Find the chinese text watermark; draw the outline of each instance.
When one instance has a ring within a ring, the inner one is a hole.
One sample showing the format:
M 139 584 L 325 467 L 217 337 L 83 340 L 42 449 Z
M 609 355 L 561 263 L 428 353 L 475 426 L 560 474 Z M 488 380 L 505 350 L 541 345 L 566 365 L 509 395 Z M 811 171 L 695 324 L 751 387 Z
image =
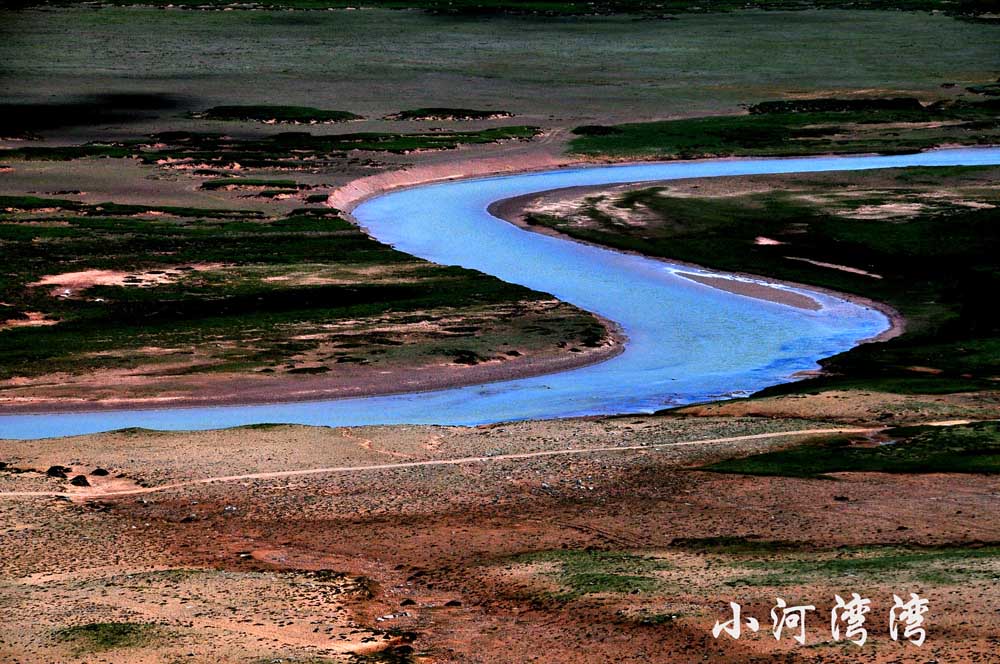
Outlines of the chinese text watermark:
M 835 603 L 830 613 L 830 634 L 835 641 L 845 640 L 863 647 L 870 635 L 865 625 L 872 610 L 870 599 L 861 597 L 858 593 L 852 593 L 847 599 L 835 594 Z M 894 594 L 894 603 L 887 615 L 889 635 L 893 641 L 905 641 L 919 647 L 925 642 L 927 634 L 923 626 L 925 614 L 929 612 L 929 601 L 911 592 L 908 601 Z M 804 646 L 807 639 L 807 616 L 817 610 L 815 605 L 789 605 L 784 599 L 779 597 L 770 612 L 772 636 L 778 641 L 787 636 Z M 731 619 L 723 621 L 716 621 L 711 633 L 717 640 L 724 633 L 733 639 L 739 639 L 745 630 L 755 633 L 759 632 L 761 625 L 755 617 L 744 614 L 741 605 L 735 602 L 729 602 Z

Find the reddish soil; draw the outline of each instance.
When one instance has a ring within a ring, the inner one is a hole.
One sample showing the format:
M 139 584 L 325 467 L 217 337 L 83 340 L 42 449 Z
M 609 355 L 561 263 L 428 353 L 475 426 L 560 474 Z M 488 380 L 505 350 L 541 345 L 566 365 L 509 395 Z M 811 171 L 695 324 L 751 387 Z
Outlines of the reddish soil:
M 70 620 L 155 619 L 184 636 L 124 661 L 170 661 L 171 654 L 196 653 L 206 661 L 231 662 L 283 657 L 291 661 L 346 661 L 339 652 L 388 647 L 419 662 L 868 662 L 989 662 L 996 648 L 999 557 L 935 560 L 937 556 L 1000 541 L 1000 526 L 991 518 L 1000 480 L 983 476 L 846 474 L 830 479 L 752 478 L 689 470 L 713 459 L 787 445 L 793 436 L 642 450 L 625 450 L 338 473 L 287 475 L 183 486 L 144 496 L 107 497 L 74 505 L 46 498 L 0 497 L 6 530 L 0 542 L 0 601 L 9 604 L 0 655 L 6 661 L 73 661 L 46 634 Z M 142 484 L 157 485 L 221 474 L 293 470 L 337 463 L 356 466 L 561 449 L 659 444 L 816 427 L 804 422 L 634 417 L 478 427 L 271 428 L 176 434 L 122 433 L 45 442 L 4 444 L 11 468 L 38 468 L 72 459 L 75 473 L 101 464 Z M 633 591 L 569 594 L 559 570 L 559 555 L 592 556 L 595 550 L 658 561 L 652 584 Z M 834 594 L 871 597 L 870 642 L 861 648 L 831 642 L 828 622 Z M 894 594 L 912 592 L 930 600 L 923 648 L 891 641 L 884 621 Z M 808 619 L 808 645 L 771 637 L 768 613 L 777 597 L 818 607 Z M 149 575 L 149 569 L 202 570 L 202 581 L 130 582 L 95 605 L 91 585 L 113 574 Z M 730 600 L 761 621 L 761 631 L 735 641 L 710 635 L 715 620 L 725 619 Z M 930 557 L 873 571 L 829 570 L 829 562 L 888 553 Z M 327 569 L 345 573 L 352 588 L 307 600 L 311 572 Z M 67 482 L 30 472 L 0 473 L 3 490 L 64 488 Z M 174 594 L 191 605 L 193 621 L 160 606 Z M 239 599 L 230 619 L 215 615 L 220 595 Z M 729 549 L 704 538 L 734 538 Z M 312 632 L 316 619 L 329 629 Z

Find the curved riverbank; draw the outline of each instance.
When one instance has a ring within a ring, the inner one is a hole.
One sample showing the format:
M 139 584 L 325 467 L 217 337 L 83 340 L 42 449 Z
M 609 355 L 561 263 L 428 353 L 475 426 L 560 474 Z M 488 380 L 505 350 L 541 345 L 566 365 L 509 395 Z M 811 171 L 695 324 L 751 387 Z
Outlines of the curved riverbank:
M 870 343 L 886 341 L 906 333 L 907 319 L 891 305 L 858 295 L 830 289 L 815 285 L 779 279 L 758 273 L 737 271 L 725 273 L 738 279 L 722 278 L 701 274 L 677 273 L 710 286 L 739 294 L 781 304 L 811 308 L 818 306 L 815 301 L 803 295 L 774 287 L 781 286 L 818 292 L 849 301 L 864 307 L 875 309 L 885 315 L 891 325 L 879 334 L 859 343 Z M 530 224 L 525 221 L 525 214 L 532 204 L 558 197 L 577 197 L 608 190 L 607 185 L 581 186 L 532 193 L 492 202 L 487 208 L 490 214 L 528 231 L 628 254 L 645 257 L 672 265 L 686 265 L 699 270 L 711 270 L 711 268 L 673 258 L 665 258 L 609 246 L 570 236 L 548 227 Z M 658 182 L 646 182 L 643 186 L 657 186 Z M 631 185 L 622 185 L 621 189 L 627 189 Z
M 891 324 L 881 312 L 820 291 L 777 284 L 773 287 L 813 299 L 822 306 L 814 310 L 739 295 L 702 284 L 678 273 L 721 278 L 729 275 L 623 253 L 526 231 L 488 214 L 487 207 L 497 200 L 571 186 L 654 181 L 698 177 L 1000 163 L 1000 149 L 972 149 L 889 156 L 748 160 L 593 167 L 441 183 L 405 189 L 366 200 L 352 211 L 355 218 L 372 236 L 400 250 L 442 264 L 478 269 L 510 282 L 551 293 L 556 298 L 620 323 L 630 342 L 623 353 L 601 364 L 543 376 L 446 390 L 379 397 L 271 405 L 0 417 L 0 437 L 36 438 L 132 427 L 167 429 L 210 429 L 265 422 L 283 422 L 332 426 L 409 423 L 467 425 L 510 420 L 653 411 L 672 406 L 730 398 L 794 379 L 801 372 L 817 369 L 817 360 L 842 352 L 885 331 Z
M 98 400 L 83 398 L 0 397 L 0 419 L 6 415 L 43 415 L 47 413 L 95 413 L 122 410 L 156 410 L 244 406 L 263 406 L 287 403 L 303 403 L 409 394 L 461 388 L 542 376 L 586 367 L 610 360 L 624 352 L 627 337 L 618 324 L 596 315 L 606 331 L 605 341 L 599 346 L 570 350 L 559 349 L 559 353 L 540 356 L 524 355 L 502 361 L 492 360 L 469 366 L 457 364 L 423 366 L 407 371 L 368 371 L 331 379 L 327 375 L 278 377 L 253 374 L 233 376 L 226 374 L 199 376 L 193 389 L 187 383 L 173 395 L 166 384 L 158 396 L 117 397 Z M 120 384 L 129 380 L 126 376 L 119 379 Z
M 536 150 L 496 156 L 482 157 L 470 159 L 450 160 L 398 170 L 394 170 L 359 178 L 334 190 L 327 199 L 328 206 L 349 214 L 358 206 L 369 199 L 397 190 L 437 183 L 478 178 L 518 175 L 574 166 L 584 166 L 589 162 L 565 156 L 562 151 Z

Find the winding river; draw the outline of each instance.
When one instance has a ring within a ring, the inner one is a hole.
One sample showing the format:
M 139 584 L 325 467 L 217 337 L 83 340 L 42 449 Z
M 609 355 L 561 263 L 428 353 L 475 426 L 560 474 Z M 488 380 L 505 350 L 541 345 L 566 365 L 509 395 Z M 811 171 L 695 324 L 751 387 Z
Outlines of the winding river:
M 0 416 L 0 438 L 29 439 L 90 433 L 129 427 L 169 430 L 211 429 L 266 422 L 337 426 L 408 423 L 469 425 L 510 420 L 651 411 L 674 405 L 724 398 L 787 381 L 797 372 L 817 368 L 817 360 L 846 350 L 885 331 L 890 324 L 881 312 L 826 294 L 780 285 L 773 286 L 806 295 L 822 305 L 816 311 L 747 297 L 697 283 L 677 272 L 716 274 L 526 231 L 491 216 L 486 208 L 496 200 L 564 187 L 714 176 L 853 170 L 917 166 L 983 165 L 1000 163 L 1000 148 L 940 150 L 910 155 L 702 161 L 591 167 L 431 184 L 388 193 L 366 201 L 354 210 L 354 216 L 376 239 L 430 261 L 473 268 L 555 296 L 620 324 L 629 340 L 623 353 L 603 363 L 538 377 L 427 392 L 338 400 L 261 405 Z

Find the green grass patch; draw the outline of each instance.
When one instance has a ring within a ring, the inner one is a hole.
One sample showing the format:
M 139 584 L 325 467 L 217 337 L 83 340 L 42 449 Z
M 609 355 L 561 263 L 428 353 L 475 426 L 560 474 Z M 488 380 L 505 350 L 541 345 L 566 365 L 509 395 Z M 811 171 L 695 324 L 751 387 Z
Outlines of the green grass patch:
M 995 256 L 1000 252 L 1000 190 L 993 185 L 1000 173 L 997 167 L 896 168 L 873 173 L 775 176 L 773 190 L 729 196 L 673 195 L 661 186 L 632 190 L 610 201 L 588 200 L 568 217 L 528 213 L 527 223 L 554 229 L 576 238 L 616 248 L 685 261 L 727 271 L 753 273 L 859 295 L 891 305 L 907 319 L 906 334 L 884 343 L 863 345 L 821 362 L 830 373 L 817 378 L 762 390 L 762 396 L 828 389 L 871 390 L 911 394 L 941 394 L 996 389 L 1000 368 L 1000 312 L 991 304 L 1000 285 Z M 912 214 L 882 217 L 853 216 L 858 210 L 898 204 L 916 205 Z M 801 259 L 866 270 L 881 279 L 811 264 Z M 642 224 L 626 224 L 621 218 L 642 214 Z M 758 244 L 762 236 L 780 244 Z
M 996 82 L 978 85 L 970 86 L 966 88 L 969 92 L 986 96 L 1000 96 L 1000 80 L 996 81 Z
M 299 657 L 270 656 L 253 660 L 247 664 L 338 664 L 342 660 L 320 657 L 307 657 L 303 658 Z M 359 663 L 365 660 L 360 660 Z
M 359 654 L 356 653 L 349 656 L 349 664 L 416 664 L 419 660 L 415 658 L 415 651 L 413 647 L 408 645 L 401 645 L 374 652 Z
M 891 444 L 872 446 L 858 446 L 842 435 L 816 440 L 793 448 L 714 463 L 701 469 L 717 472 L 755 475 L 818 478 L 830 473 L 847 472 L 920 473 L 983 473 L 994 474 L 1000 472 L 1000 424 L 989 422 L 945 427 L 922 427 L 893 429 L 886 433 L 892 438 Z
M 91 204 L 65 199 L 31 196 L 12 196 L 0 195 L 0 220 L 6 215 L 22 212 L 35 212 L 45 210 L 53 210 L 57 212 L 71 212 L 81 216 L 96 217 L 127 216 L 151 214 L 165 214 L 179 217 L 209 219 L 263 219 L 264 213 L 252 210 L 233 210 L 176 206 L 121 204 L 110 202 Z M 5 219 L 9 222 L 14 220 Z
M 923 113 L 924 107 L 916 98 L 899 98 L 831 99 L 827 98 L 771 101 L 762 102 L 748 106 L 747 109 L 751 115 L 798 113 L 837 113 L 882 112 Z
M 593 594 L 613 593 L 620 594 L 655 591 L 661 583 L 653 575 L 656 571 L 670 569 L 670 564 L 660 559 L 627 553 L 590 550 L 553 550 L 522 555 L 514 559 L 518 563 L 554 563 L 557 569 L 552 574 L 563 590 L 553 596 L 560 601 L 566 601 Z
M 363 119 L 363 117 L 347 111 L 318 109 L 313 107 L 269 105 L 227 105 L 213 107 L 205 111 L 191 114 L 194 118 L 227 121 L 250 121 L 304 124 L 337 123 Z
M 330 135 L 316 135 L 306 132 L 286 132 L 260 137 L 234 137 L 218 133 L 174 131 L 155 134 L 146 139 L 111 144 L 94 142 L 79 146 L 59 147 L 28 147 L 0 150 L 0 161 L 23 160 L 68 160 L 92 157 L 131 157 L 152 165 L 165 162 L 175 164 L 197 163 L 212 168 L 226 168 L 236 163 L 249 168 L 266 168 L 313 169 L 340 163 L 349 152 L 358 151 L 397 153 L 401 154 L 416 151 L 455 149 L 463 145 L 487 144 L 515 140 L 529 140 L 539 133 L 538 128 L 525 126 L 506 126 L 473 131 L 408 133 L 365 132 Z
M 76 654 L 96 653 L 123 648 L 134 648 L 150 645 L 165 636 L 165 632 L 161 626 L 151 623 L 115 622 L 98 622 L 59 629 L 52 634 L 57 640 L 71 645 Z
M 730 586 L 787 586 L 804 584 L 813 581 L 842 579 L 846 581 L 898 579 L 935 585 L 949 585 L 969 582 L 974 579 L 994 579 L 997 572 L 995 565 L 1000 557 L 1000 547 L 993 545 L 980 546 L 909 548 L 873 546 L 840 548 L 831 556 L 829 552 L 793 559 L 769 556 L 764 548 L 759 552 L 763 559 L 739 561 L 736 566 L 750 570 L 761 570 L 765 573 L 738 577 L 724 582 Z
M 408 120 L 413 121 L 420 120 L 465 121 L 495 119 L 514 117 L 512 112 L 496 110 L 482 110 L 459 108 L 435 107 L 428 107 L 401 111 L 386 118 L 393 120 Z
M 78 374 L 105 369 L 149 368 L 152 375 L 260 371 L 305 375 L 326 373 L 339 363 L 409 365 L 445 361 L 480 362 L 500 355 L 505 348 L 546 349 L 561 341 L 571 346 L 596 344 L 604 337 L 603 327 L 590 315 L 562 304 L 536 312 L 525 304 L 549 297 L 471 270 L 433 265 L 378 243 L 330 209 L 299 209 L 280 217 L 264 217 L 260 212 L 244 213 L 144 206 L 92 205 L 57 199 L 8 197 L 0 200 L 0 250 L 6 258 L 0 277 L 0 316 L 5 320 L 23 320 L 36 311 L 58 325 L 0 329 L 0 380 L 63 371 Z M 362 323 L 331 331 L 331 322 L 370 320 L 420 322 L 465 315 L 476 334 L 442 331 L 418 342 L 395 342 L 383 334 L 367 333 Z M 102 269 L 122 273 L 122 285 L 95 285 L 75 289 L 69 296 L 51 286 L 34 286 L 43 276 Z M 171 216 L 110 216 L 153 211 L 179 213 Z M 149 355 L 141 349 L 170 349 Z
M 764 540 L 758 537 L 728 536 L 718 536 L 714 537 L 690 538 L 676 538 L 670 542 L 670 546 L 707 553 L 725 553 L 734 554 L 758 552 L 764 550 L 769 552 L 780 551 L 792 551 L 800 549 L 804 546 L 799 543 L 786 541 Z
M 321 657 L 295 657 L 273 656 L 264 657 L 250 661 L 248 664 L 339 664 L 344 660 Z M 358 664 L 360 663 L 368 660 L 358 660 Z
M 216 190 L 228 188 L 255 188 L 266 187 L 277 188 L 285 190 L 297 190 L 310 188 L 309 185 L 300 184 L 293 180 L 275 179 L 231 178 L 218 178 L 205 181 L 201 184 L 200 188 L 206 190 Z
M 888 154 L 915 152 L 945 144 L 982 145 L 1000 143 L 1000 99 L 977 102 L 952 101 L 923 105 L 915 99 L 898 99 L 784 101 L 760 103 L 750 107 L 749 115 L 704 117 L 603 127 L 590 125 L 575 129 L 577 137 L 570 142 L 570 153 L 591 157 L 654 159 L 686 159 L 719 156 L 783 156 L 840 153 L 859 153 L 874 152 Z
M 678 619 L 683 614 L 646 613 L 636 618 L 636 623 L 643 626 L 656 626 L 670 623 Z

